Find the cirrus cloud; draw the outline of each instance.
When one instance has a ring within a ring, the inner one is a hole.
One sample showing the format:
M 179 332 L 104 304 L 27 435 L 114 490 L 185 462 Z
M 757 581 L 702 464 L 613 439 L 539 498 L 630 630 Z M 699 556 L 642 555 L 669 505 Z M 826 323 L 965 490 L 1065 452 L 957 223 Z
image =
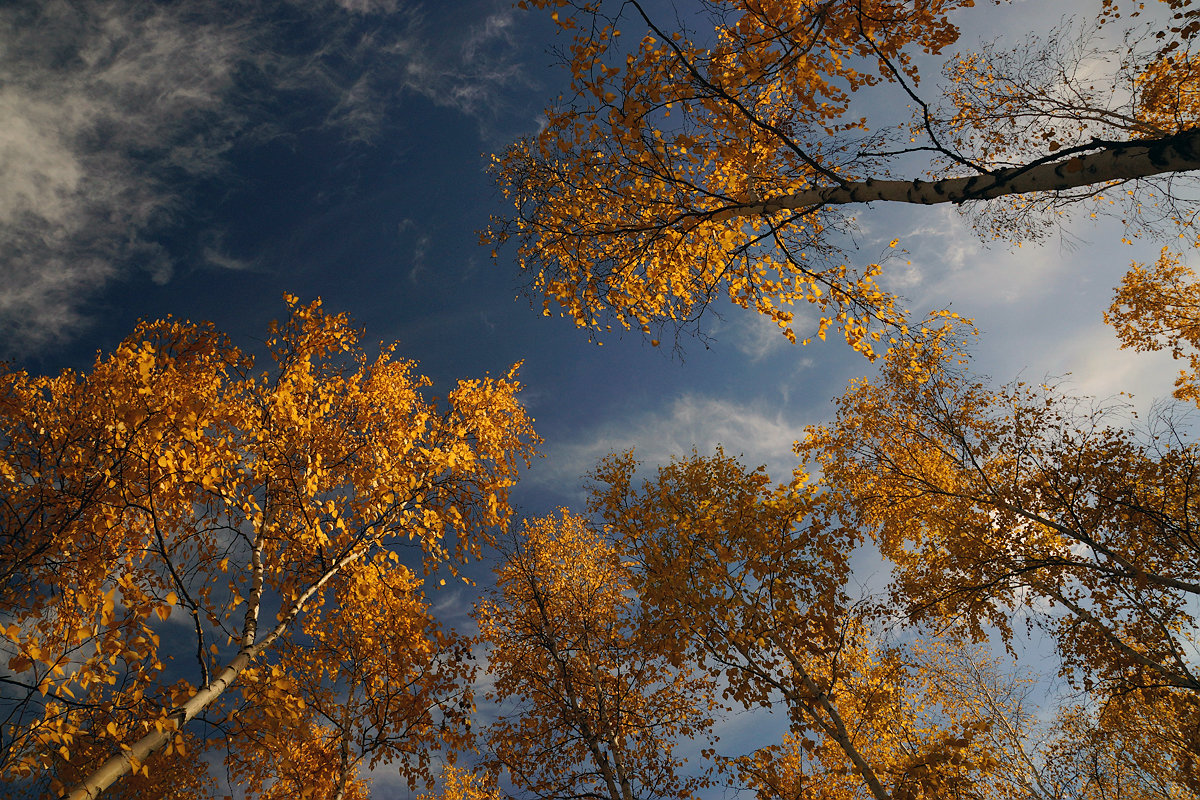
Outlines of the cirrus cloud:
M 185 255 L 167 241 L 182 221 L 194 222 L 199 189 L 231 179 L 230 154 L 276 139 L 297 136 L 316 125 L 333 131 L 345 142 L 370 142 L 390 125 L 402 125 L 405 96 L 419 95 L 489 125 L 504 102 L 497 85 L 518 80 L 511 10 L 487 12 L 499 3 L 483 0 L 476 25 L 446 26 L 442 36 L 412 4 L 377 2 L 279 2 L 266 4 L 205 0 L 182 4 L 149 4 L 129 0 L 71 3 L 28 0 L 0 7 L 0 175 L 0 330 L 5 358 L 30 354 L 70 339 L 87 326 L 91 302 L 116 280 L 140 276 L 162 284 L 182 266 L 205 268 L 217 262 L 202 243 Z M 224 257 L 224 263 L 252 263 L 241 255 Z

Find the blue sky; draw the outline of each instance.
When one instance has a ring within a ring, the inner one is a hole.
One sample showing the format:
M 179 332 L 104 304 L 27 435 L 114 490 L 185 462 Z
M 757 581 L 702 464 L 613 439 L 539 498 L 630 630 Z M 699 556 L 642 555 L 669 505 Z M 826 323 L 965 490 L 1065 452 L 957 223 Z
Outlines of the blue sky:
M 177 317 L 211 321 L 252 352 L 289 292 L 350 313 L 375 341 L 395 341 L 439 386 L 525 361 L 521 376 L 546 452 L 514 494 L 522 514 L 541 515 L 564 503 L 580 507 L 579 477 L 607 452 L 632 446 L 648 464 L 720 443 L 783 479 L 792 468 L 791 445 L 805 426 L 826 419 L 848 378 L 871 371 L 869 363 L 833 342 L 801 348 L 787 343 L 770 324 L 731 306 L 709 321 L 710 344 L 685 340 L 681 356 L 629 334 L 596 346 L 566 321 L 532 311 L 508 250 L 494 264 L 476 233 L 505 208 L 484 171 L 488 154 L 537 129 L 542 109 L 566 84 L 552 54 L 555 28 L 545 15 L 515 10 L 506 0 L 178 2 L 24 0 L 0 6 L 0 348 L 0 356 L 35 372 L 87 367 L 97 350 L 110 351 L 140 318 Z M 1120 245 L 1120 226 L 1072 224 L 1067 237 L 1017 249 L 983 242 L 951 208 L 862 208 L 858 236 L 864 263 L 896 237 L 908 252 L 884 278 L 919 310 L 945 306 L 976 320 L 982 332 L 975 368 L 1002 380 L 1072 374 L 1072 388 L 1104 397 L 1132 391 L 1141 407 L 1169 393 L 1175 368 L 1167 358 L 1123 353 L 1099 317 L 1131 258 L 1152 259 L 1158 244 Z M 963 44 L 1051 25 L 1084 2 L 1019 3 L 962 14 Z M 440 600 L 449 617 L 461 619 L 468 598 L 460 593 Z

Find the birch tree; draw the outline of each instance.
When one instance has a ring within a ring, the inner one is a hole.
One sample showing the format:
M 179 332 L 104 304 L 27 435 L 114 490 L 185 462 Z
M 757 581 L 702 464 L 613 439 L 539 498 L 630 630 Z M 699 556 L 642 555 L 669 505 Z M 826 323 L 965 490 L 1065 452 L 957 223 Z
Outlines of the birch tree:
M 4 575 L 0 644 L 7 670 L 0 686 L 4 719 L 0 782 L 78 799 L 95 797 L 109 787 L 136 797 L 185 795 L 209 782 L 199 751 L 229 737 L 230 769 L 264 790 L 293 780 L 328 797 L 355 797 L 359 765 L 396 760 L 411 783 L 428 777 L 428 748 L 459 744 L 465 653 L 432 621 L 416 569 L 455 568 L 509 515 L 508 490 L 536 440 L 517 395 L 515 368 L 500 378 L 462 380 L 439 405 L 422 396 L 430 382 L 389 346 L 369 356 L 347 317 L 288 297 L 288 319 L 271 327 L 266 343 L 273 367 L 256 373 L 250 359 L 211 327 L 169 319 L 143 324 L 111 354 L 98 357 L 91 370 L 41 377 L 6 369 L 0 376 L 0 500 Z
M 494 245 L 516 240 L 518 261 L 546 315 L 554 308 L 599 336 L 612 329 L 697 328 L 704 311 L 721 297 L 770 317 L 789 339 L 824 337 L 831 326 L 869 357 L 888 334 L 909 334 L 906 310 L 881 281 L 881 263 L 858 264 L 849 246 L 856 216 L 872 203 L 955 204 L 985 219 L 983 234 L 1017 239 L 1030 235 L 1037 221 L 1077 204 L 1094 214 L 1116 208 L 1131 226 L 1187 223 L 1194 212 L 1183 175 L 1200 168 L 1196 60 L 1188 48 L 1200 11 L 1186 0 L 1163 0 L 1175 15 L 1145 47 L 1057 46 L 1070 32 L 1050 32 L 1010 53 L 996 47 L 946 57 L 959 38 L 958 15 L 970 14 L 971 0 L 804 0 L 715 0 L 681 7 L 673 19 L 643 0 L 529 0 L 521 4 L 549 10 L 570 42 L 561 52 L 571 87 L 547 109 L 545 129 L 495 156 L 494 174 L 510 206 L 483 237 Z M 1103 0 L 1094 9 L 1107 34 L 1139 14 L 1139 4 Z M 920 66 L 942 57 L 947 87 L 931 93 Z M 812 306 L 818 319 L 797 333 L 797 312 Z
M 1071 724 L 1083 730 L 1096 723 L 1095 742 L 1117 739 L 1120 727 L 1154 733 L 1162 743 L 1124 746 L 1144 766 L 1151 763 L 1137 754 L 1158 747 L 1179 754 L 1151 771 L 1164 787 L 1194 785 L 1200 700 L 1200 664 L 1197 660 L 1197 607 L 1200 552 L 1194 531 L 1197 446 L 1186 426 L 1164 413 L 1145 431 L 1121 420 L 1118 408 L 1092 407 L 1047 385 L 1013 384 L 995 389 L 970 373 L 959 333 L 947 327 L 932 344 L 893 348 L 878 379 L 857 381 L 839 401 L 836 421 L 812 429 L 796 449 L 804 459 L 817 461 L 844 525 L 869 536 L 896 567 L 891 599 L 908 619 L 968 631 L 979 641 L 991 634 L 1011 643 L 1018 621 L 1042 628 L 1059 649 L 1061 675 L 1101 713 L 1097 722 L 1087 722 L 1091 710 Z M 1179 737 L 1155 734 L 1155 716 Z M 1126 706 L 1156 709 L 1150 719 Z M 1096 774 L 1101 790 L 1108 772 Z
M 648 613 L 633 591 L 630 557 L 585 519 L 562 510 L 559 515 L 526 521 L 518 539 L 497 570 L 497 587 L 476 608 L 482 641 L 487 645 L 494 688 L 489 699 L 499 703 L 500 717 L 484 731 L 491 774 L 506 776 L 519 796 L 558 800 L 586 797 L 620 800 L 690 797 L 706 785 L 712 764 L 686 768 L 676 745 L 701 741 L 708 735 L 716 702 L 710 677 L 675 657 L 675 649 L 663 644 L 673 633 Z

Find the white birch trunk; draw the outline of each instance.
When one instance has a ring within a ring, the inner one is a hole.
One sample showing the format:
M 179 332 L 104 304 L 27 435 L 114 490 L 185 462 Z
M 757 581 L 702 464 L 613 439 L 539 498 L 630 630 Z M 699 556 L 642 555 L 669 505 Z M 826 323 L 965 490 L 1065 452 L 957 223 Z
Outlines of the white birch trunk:
M 921 204 L 954 203 L 992 199 L 1006 195 L 1062 191 L 1114 181 L 1131 180 L 1166 174 L 1200 170 L 1200 128 L 1193 128 L 1171 136 L 1110 144 L 1095 152 L 1072 156 L 1031 167 L 1017 167 L 968 177 L 950 178 L 936 181 L 867 179 L 836 186 L 817 188 L 726 208 L 714 213 L 712 219 L 719 221 L 822 206 L 882 201 Z

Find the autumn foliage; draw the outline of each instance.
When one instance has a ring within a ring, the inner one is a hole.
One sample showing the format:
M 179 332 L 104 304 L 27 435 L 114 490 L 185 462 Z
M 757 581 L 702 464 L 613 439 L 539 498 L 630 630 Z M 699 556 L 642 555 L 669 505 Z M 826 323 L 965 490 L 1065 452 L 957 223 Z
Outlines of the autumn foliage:
M 1197 16 L 1188 3 L 1173 3 L 1179 21 L 1150 48 L 1098 53 L 1088 44 L 1072 49 L 1072 30 L 1060 30 L 1010 53 L 995 47 L 947 57 L 959 34 L 954 18 L 974 4 L 969 0 L 810 0 L 723 0 L 669 25 L 648 2 L 529 0 L 520 4 L 549 9 L 570 44 L 562 49 L 571 87 L 546 111 L 546 127 L 495 157 L 493 173 L 511 208 L 482 237 L 493 246 L 516 240 L 518 261 L 546 315 L 554 308 L 599 336 L 616 326 L 649 333 L 656 327 L 700 331 L 704 311 L 723 297 L 767 316 L 793 341 L 839 330 L 849 344 L 872 358 L 885 338 L 909 335 L 906 310 L 885 284 L 886 259 L 863 265 L 847 245 L 856 207 L 875 202 L 922 204 L 955 203 L 981 219 L 984 234 L 1019 240 L 1044 231 L 1043 222 L 1077 203 L 1107 212 L 1111 186 L 1126 219 L 1182 222 L 1188 214 L 1173 205 L 1173 174 L 1200 168 L 1200 137 L 1195 127 L 1195 58 L 1185 46 Z M 946 92 L 929 94 L 917 64 L 940 54 L 949 83 Z M 1135 4 L 1103 3 L 1096 11 L 1107 21 L 1139 14 Z M 1119 65 L 1111 74 L 1096 74 L 1095 65 L 1107 60 Z
M 497 572 L 496 588 L 476 608 L 481 640 L 488 648 L 493 687 L 489 699 L 498 702 L 502 714 L 485 731 L 490 770 L 503 773 L 523 792 L 542 798 L 602 797 L 606 800 L 631 800 L 647 796 L 687 798 L 706 785 L 705 770 L 682 771 L 685 762 L 673 752 L 675 743 L 702 740 L 712 724 L 714 686 L 709 677 L 682 664 L 669 644 L 675 632 L 636 598 L 633 572 L 624 552 L 584 519 L 562 510 L 558 516 L 527 520 Z
M 0 774 L 8 784 L 92 796 L 126 772 L 116 791 L 132 797 L 189 796 L 211 782 L 197 760 L 206 749 L 250 790 L 280 796 L 362 796 L 359 768 L 390 761 L 414 784 L 428 776 L 430 748 L 461 743 L 468 666 L 463 645 L 431 619 L 421 580 L 410 568 L 450 568 L 477 551 L 489 528 L 507 519 L 507 492 L 535 440 L 513 376 L 462 381 L 440 407 L 422 396 L 429 382 L 389 347 L 370 357 L 347 317 L 289 299 L 289 316 L 266 339 L 273 368 L 255 373 L 251 360 L 210 327 L 169 320 L 145 324 L 89 371 L 42 378 L 7 370 L 0 379 L 3 503 L 5 722 Z
M 1196 679 L 1195 636 L 1200 550 L 1191 532 L 1197 447 L 1171 416 L 1158 419 L 1152 435 L 1121 422 L 1119 409 L 1088 406 L 1050 386 L 1011 385 L 994 389 L 970 374 L 957 330 L 946 329 L 936 347 L 891 351 L 878 380 L 857 382 L 839 401 L 836 422 L 812 429 L 797 452 L 817 461 L 844 523 L 871 536 L 896 569 L 891 602 L 911 619 L 962 630 L 979 641 L 993 634 L 1012 642 L 1015 620 L 1040 627 L 1057 645 L 1063 677 L 1103 711 L 1064 716 L 1062 724 L 1076 730 L 1055 747 L 1091 747 L 1095 758 L 1117 737 L 1132 736 L 1118 748 L 1126 763 L 1111 762 L 1091 777 L 1098 791 L 1135 791 L 1139 782 L 1161 782 L 1151 796 L 1177 796 L 1195 788 L 1196 726 L 1200 719 L 1200 685 Z M 1149 754 L 1173 753 L 1165 765 Z

